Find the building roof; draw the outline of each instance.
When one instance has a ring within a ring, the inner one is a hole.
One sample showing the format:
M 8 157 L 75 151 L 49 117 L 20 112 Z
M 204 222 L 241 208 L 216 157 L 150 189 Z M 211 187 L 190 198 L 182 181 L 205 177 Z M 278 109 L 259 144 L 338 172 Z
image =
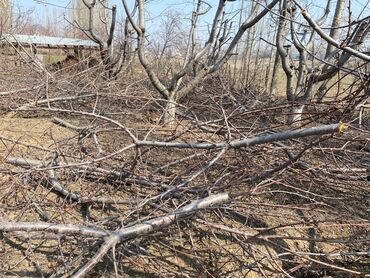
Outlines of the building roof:
M 88 48 L 97 48 L 98 44 L 91 40 L 78 39 L 74 38 L 53 37 L 49 36 L 28 35 L 12 34 L 4 34 L 0 41 L 4 40 L 16 44 L 23 44 L 27 45 L 32 44 L 37 46 L 52 47 L 56 47 L 60 48 L 65 47 L 74 47 L 76 46 Z

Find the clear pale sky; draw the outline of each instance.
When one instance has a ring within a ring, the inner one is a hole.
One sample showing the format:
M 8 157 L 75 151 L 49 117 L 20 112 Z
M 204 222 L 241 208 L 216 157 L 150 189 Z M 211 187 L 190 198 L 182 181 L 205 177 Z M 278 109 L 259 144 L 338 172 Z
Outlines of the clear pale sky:
M 64 16 L 68 16 L 72 8 L 72 0 L 13 0 L 13 5 L 25 9 L 33 9 L 33 18 L 37 24 L 44 25 L 47 17 L 46 14 L 49 14 L 49 21 L 50 19 L 55 23 L 62 23 L 64 20 Z M 158 22 L 162 19 L 165 12 L 169 10 L 173 10 L 179 13 L 179 15 L 189 19 L 193 8 L 193 3 L 196 0 L 151 0 L 147 5 L 147 19 L 151 19 Z M 362 8 L 366 6 L 370 6 L 370 0 L 349 0 L 352 6 L 353 18 L 354 20 L 360 15 L 361 18 L 370 15 L 370 11 L 369 7 L 364 10 Z M 314 18 L 320 16 L 322 12 L 322 7 L 325 7 L 327 0 L 301 0 L 302 3 L 309 3 L 308 10 Z M 212 4 L 213 8 L 207 15 L 203 17 L 204 26 L 202 27 L 206 30 L 207 23 L 210 23 L 218 2 L 217 0 L 210 0 L 207 2 Z M 110 0 L 110 4 L 116 4 L 118 9 L 118 14 L 123 15 L 123 8 L 121 0 Z M 236 10 L 240 5 L 240 0 L 233 2 L 229 2 L 228 5 L 230 11 Z M 335 0 L 333 0 L 331 11 L 335 11 Z M 148 24 L 149 29 L 154 28 L 153 26 L 157 24 Z M 250 5 L 251 0 L 243 0 Z M 126 0 L 131 4 L 135 0 Z M 236 21 L 238 17 L 233 19 Z
M 33 17 L 37 23 L 42 25 L 45 23 L 46 13 L 50 13 L 53 17 L 57 14 L 58 19 L 52 18 L 53 21 L 58 21 L 63 20 L 63 15 L 68 16 L 73 8 L 72 6 L 73 0 L 13 0 L 13 5 L 19 7 L 23 9 L 33 9 Z M 185 16 L 189 17 L 191 13 L 193 7 L 192 0 L 151 0 L 147 6 L 148 17 L 154 20 L 159 19 L 162 14 L 169 10 L 173 10 L 177 11 Z M 117 6 L 118 14 L 123 14 L 124 10 L 123 9 L 122 0 L 110 0 L 110 4 L 116 4 Z M 128 3 L 132 3 L 132 0 L 127 0 Z M 212 0 L 211 0 L 211 2 L 217 2 Z M 210 18 L 212 16 L 207 16 Z
M 72 7 L 72 0 L 13 0 L 14 4 L 28 9 L 35 8 L 38 13 L 41 13 L 45 11 L 45 7 L 53 8 L 53 7 L 59 10 L 68 12 Z M 152 0 L 147 4 L 149 13 L 158 16 L 162 12 L 169 9 L 177 10 L 182 12 L 191 11 L 192 7 L 192 0 Z M 110 4 L 117 4 L 118 10 L 123 11 L 122 0 L 110 0 Z M 211 0 L 210 2 L 217 4 L 217 1 Z M 132 3 L 132 0 L 128 0 L 127 3 Z
M 53 6 L 61 9 L 70 8 L 72 0 L 13 0 L 13 4 L 14 3 L 26 8 L 35 8 L 35 6 L 38 11 L 42 11 L 47 5 L 51 7 Z M 148 6 L 152 12 L 158 11 L 162 11 L 166 9 L 171 9 L 186 10 L 191 8 L 193 0 L 151 0 Z M 355 11 L 359 12 L 361 8 L 365 6 L 370 3 L 370 0 L 352 0 L 351 3 Z M 314 1 L 301 1 L 304 2 L 311 2 L 313 6 L 325 6 L 326 0 L 316 0 Z M 115 4 L 119 7 L 122 7 L 122 3 L 121 0 L 110 0 L 111 4 Z M 228 5 L 234 5 L 239 6 L 240 0 L 233 3 L 229 3 Z M 214 5 L 217 5 L 218 0 L 210 0 L 209 3 L 214 3 Z M 368 16 L 370 11 L 369 7 L 366 12 Z M 132 0 L 128 0 L 128 2 L 132 2 Z M 250 0 L 246 0 L 244 1 L 250 2 Z
M 49 21 L 51 16 L 51 20 L 54 22 L 60 22 L 64 21 L 64 17 L 69 15 L 73 8 L 72 6 L 73 0 L 13 0 L 13 6 L 20 7 L 23 9 L 32 9 L 35 22 L 41 25 L 44 25 L 46 21 L 46 14 L 49 13 Z M 152 0 L 147 4 L 147 19 L 158 23 L 163 17 L 162 15 L 167 11 L 172 10 L 177 12 L 185 18 L 190 18 L 193 7 L 193 0 Z M 206 23 L 210 23 L 218 1 L 216 0 L 210 0 L 209 3 L 214 3 L 213 8 L 207 15 L 203 16 L 203 21 Z M 117 6 L 118 14 L 123 15 L 124 12 L 122 2 L 121 0 L 109 0 L 111 5 L 116 4 Z M 231 2 L 227 6 L 234 11 L 240 4 L 240 2 Z M 148 24 L 148 31 L 154 28 L 154 24 Z M 133 0 L 127 0 L 128 4 L 133 3 Z M 204 28 L 206 28 L 206 24 L 204 24 Z

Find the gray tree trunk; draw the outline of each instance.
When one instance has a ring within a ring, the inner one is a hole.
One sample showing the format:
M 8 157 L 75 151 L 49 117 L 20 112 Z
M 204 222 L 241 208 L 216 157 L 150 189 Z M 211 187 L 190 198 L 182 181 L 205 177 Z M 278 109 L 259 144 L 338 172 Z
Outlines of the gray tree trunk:
M 167 101 L 166 104 L 165 110 L 162 119 L 162 123 L 166 125 L 171 125 L 173 124 L 175 119 L 176 119 L 176 111 L 177 103 L 174 96 L 170 96 Z
M 272 75 L 271 80 L 270 90 L 270 94 L 272 98 L 276 98 L 277 84 L 277 75 L 280 68 L 281 60 L 280 61 L 280 56 L 277 51 L 276 51 L 274 63 Z
M 335 40 L 337 40 L 340 33 L 340 29 L 338 28 L 342 22 L 343 18 L 344 9 L 347 2 L 347 0 L 337 0 L 337 3 L 336 8 L 331 26 L 330 35 L 330 37 L 334 39 Z M 325 57 L 327 60 L 335 48 L 332 44 L 328 44 L 326 51 Z
M 295 106 L 293 106 L 290 112 L 288 119 L 288 123 L 291 125 L 296 126 L 300 126 L 301 124 L 303 111 L 304 109 L 304 105 L 302 104 L 298 105 L 298 104 Z
M 347 1 L 348 0 L 337 0 L 337 3 L 332 23 L 331 25 L 330 36 L 332 39 L 337 40 L 340 34 L 340 29 L 338 28 L 341 24 L 343 20 L 344 9 L 346 5 Z M 327 79 L 327 80 L 323 81 L 319 87 L 317 94 L 317 99 L 320 100 L 324 97 L 325 94 L 327 89 L 327 85 L 331 78 Z M 325 59 L 328 60 L 331 58 L 332 54 L 336 49 L 334 45 L 330 44 L 329 43 L 326 50 Z

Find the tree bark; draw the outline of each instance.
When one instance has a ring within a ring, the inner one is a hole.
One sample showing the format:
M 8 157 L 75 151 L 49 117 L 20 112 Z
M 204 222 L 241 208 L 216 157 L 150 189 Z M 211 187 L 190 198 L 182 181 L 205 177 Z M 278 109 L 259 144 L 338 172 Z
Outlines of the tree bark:
M 170 126 L 174 124 L 174 120 L 176 119 L 176 116 L 177 102 L 174 96 L 170 96 L 166 102 L 166 105 L 164 113 L 162 119 L 163 124 Z
M 343 18 L 343 14 L 344 10 L 347 0 L 337 0 L 337 3 L 336 8 L 331 26 L 330 35 L 330 37 L 337 41 L 338 38 L 340 33 L 340 29 L 338 28 L 342 22 Z M 328 44 L 326 51 L 325 58 L 326 59 L 328 59 L 335 48 L 332 44 Z
M 299 126 L 302 120 L 302 116 L 304 108 L 304 105 L 302 104 L 297 104 L 291 108 L 291 111 L 288 118 L 288 123 L 291 125 L 295 126 Z

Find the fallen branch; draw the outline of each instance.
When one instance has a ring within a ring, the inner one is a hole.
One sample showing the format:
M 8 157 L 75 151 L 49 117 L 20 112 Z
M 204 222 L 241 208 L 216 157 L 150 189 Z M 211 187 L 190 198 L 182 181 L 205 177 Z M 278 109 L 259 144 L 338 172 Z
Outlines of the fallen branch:
M 96 94 L 84 94 L 86 95 L 67 96 L 55 97 L 55 98 L 39 100 L 34 102 L 32 102 L 22 106 L 7 114 L 7 117 L 11 118 L 12 117 L 18 112 L 23 110 L 27 110 L 28 108 L 42 104 L 49 104 L 53 102 L 68 101 L 80 99 L 85 98 L 96 97 Z
M 30 232 L 40 231 L 47 232 L 52 232 L 60 234 L 75 234 L 99 238 L 107 237 L 102 245 L 93 258 L 74 274 L 72 277 L 83 277 L 102 259 L 111 248 L 121 241 L 138 237 L 144 235 L 149 234 L 154 231 L 160 230 L 177 221 L 183 219 L 196 212 L 203 209 L 209 208 L 215 205 L 219 205 L 230 201 L 230 197 L 228 193 L 222 193 L 218 194 L 212 195 L 202 199 L 196 200 L 172 213 L 159 217 L 113 232 L 106 231 L 100 228 L 66 224 L 60 224 L 40 222 L 16 222 L 0 221 L 0 232 L 20 232 L 18 231 Z
M 75 273 L 72 277 L 77 278 L 86 276 L 93 268 L 105 255 L 111 248 L 121 241 L 138 237 L 139 236 L 145 235 L 165 227 L 175 222 L 175 221 L 183 219 L 190 214 L 202 209 L 208 208 L 214 205 L 228 202 L 230 199 L 229 193 L 219 193 L 221 194 L 212 195 L 202 199 L 196 200 L 166 216 L 158 217 L 140 224 L 118 230 L 105 240 L 103 244 L 91 260 Z
M 51 232 L 59 234 L 77 235 L 81 235 L 98 238 L 101 238 L 109 235 L 110 233 L 102 229 L 95 227 L 89 227 L 77 225 L 67 224 L 63 224 L 40 222 L 13 222 L 7 221 L 0 219 L 0 232 L 17 232 L 21 231 L 26 232 L 34 232 L 38 231 L 47 232 Z
M 53 123 L 61 126 L 67 128 L 71 129 L 78 132 L 83 132 L 91 129 L 94 127 L 88 126 L 81 126 L 83 127 L 76 126 L 59 118 L 55 117 L 52 120 Z
M 83 204 L 91 203 L 114 204 L 135 204 L 138 200 L 124 199 L 119 199 L 115 200 L 111 198 L 95 197 L 90 198 L 82 196 L 76 193 L 71 192 L 62 185 L 56 176 L 54 171 L 55 170 L 51 169 L 47 171 L 48 177 L 48 181 L 50 185 L 52 190 L 58 193 L 66 198 L 66 199 Z M 51 161 L 44 161 L 28 159 L 28 160 L 20 158 L 8 157 L 7 162 L 11 164 L 28 168 L 41 166 L 46 167 L 50 165 Z
M 344 132 L 348 127 L 346 124 L 340 122 L 336 124 L 324 125 L 313 127 L 277 132 L 273 134 L 263 135 L 257 136 L 250 138 L 234 140 L 229 142 L 201 143 L 194 143 L 172 142 L 158 141 L 140 140 L 126 127 L 119 122 L 110 118 L 97 114 L 80 111 L 73 111 L 65 109 L 45 108 L 40 107 L 38 110 L 43 111 L 72 113 L 95 118 L 109 122 L 117 126 L 126 132 L 128 136 L 132 139 L 133 143 L 113 154 L 95 160 L 95 162 L 104 160 L 122 152 L 122 151 L 135 146 L 148 146 L 166 148 L 177 148 L 208 149 L 222 149 L 226 147 L 229 148 L 239 148 L 275 142 L 312 136 L 317 136 L 338 133 Z M 31 111 L 27 109 L 20 109 L 24 111 Z M 90 164 L 94 162 L 89 162 L 86 164 Z
M 227 142 L 213 143 L 186 143 L 172 142 L 150 141 L 138 141 L 136 142 L 138 146 L 151 146 L 156 147 L 179 148 L 209 149 L 230 147 L 231 148 L 239 148 L 243 147 L 269 143 L 280 141 L 305 137 L 312 136 L 316 136 L 337 133 L 342 132 L 348 127 L 343 123 L 337 123 L 339 124 L 324 125 L 313 127 L 301 129 L 278 132 L 273 134 L 263 135 L 245 139 L 238 140 L 234 140 L 228 143 Z
M 43 169 L 41 170 L 50 170 L 60 168 L 75 168 L 84 174 L 88 174 L 94 176 L 98 176 L 105 175 L 106 178 L 112 180 L 121 180 L 129 184 L 135 184 L 152 187 L 155 186 L 160 186 L 160 184 L 143 179 L 128 177 L 129 174 L 127 172 L 108 169 L 97 167 L 90 166 L 83 164 L 71 164 L 56 162 L 52 165 L 51 161 L 44 161 L 32 159 L 26 159 L 18 157 L 7 157 L 6 162 L 13 165 L 26 168 L 33 168 L 38 170 L 41 166 Z

